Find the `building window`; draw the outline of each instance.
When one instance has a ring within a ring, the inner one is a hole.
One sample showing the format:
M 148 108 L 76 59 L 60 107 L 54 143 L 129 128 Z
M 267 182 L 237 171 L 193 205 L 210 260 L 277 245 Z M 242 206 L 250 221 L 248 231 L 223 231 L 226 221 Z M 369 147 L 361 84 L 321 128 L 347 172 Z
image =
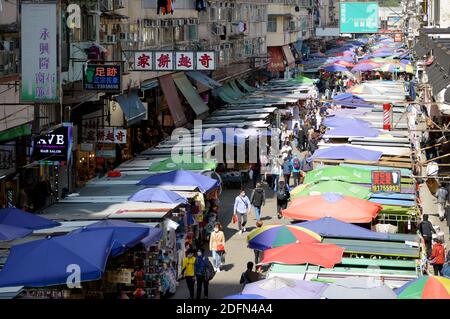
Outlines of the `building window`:
M 173 42 L 173 28 L 171 27 L 167 27 L 165 28 L 160 28 L 160 35 L 161 43 L 164 44 L 169 44 Z
M 143 43 L 145 47 L 150 46 L 155 46 L 157 43 L 156 39 L 157 35 L 156 28 L 144 28 L 142 29 Z
M 185 41 L 185 31 L 184 27 L 180 26 L 174 28 L 174 41 L 176 42 L 180 42 Z
M 277 32 L 277 18 L 273 16 L 269 16 L 268 18 L 267 27 L 267 32 Z
M 198 40 L 198 25 L 189 25 L 188 28 L 188 39 L 191 40 Z

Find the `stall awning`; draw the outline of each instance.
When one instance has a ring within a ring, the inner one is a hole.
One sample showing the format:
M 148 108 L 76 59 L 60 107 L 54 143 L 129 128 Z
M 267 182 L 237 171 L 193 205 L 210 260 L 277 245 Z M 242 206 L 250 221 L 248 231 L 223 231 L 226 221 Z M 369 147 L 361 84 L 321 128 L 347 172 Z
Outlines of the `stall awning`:
M 269 47 L 267 48 L 269 59 L 269 63 L 267 69 L 270 72 L 275 72 L 284 71 L 285 69 L 284 59 L 281 47 Z
M 165 75 L 160 77 L 159 78 L 159 82 L 167 102 L 172 118 L 176 127 L 180 127 L 184 126 L 187 122 L 187 120 L 176 89 L 173 79 L 171 75 Z
M 294 66 L 295 64 L 295 59 L 289 46 L 290 45 L 285 45 L 281 47 L 283 48 L 282 49 L 288 66 Z
M 425 48 L 420 42 L 417 42 L 413 48 L 413 50 L 416 54 L 417 57 L 422 58 L 423 56 L 428 54 L 430 50 L 429 48 Z
M 191 78 L 212 89 L 222 87 L 222 84 L 209 77 L 205 74 L 201 72 L 197 71 L 190 71 L 185 73 Z
M 144 105 L 140 100 L 137 94 L 137 91 L 132 91 L 128 94 L 122 94 L 116 97 L 116 99 L 120 106 L 124 114 L 127 121 L 127 125 L 130 126 L 137 123 L 145 118 L 147 112 Z
M 1 132 L 0 133 L 0 142 L 5 142 L 13 140 L 20 137 L 25 136 L 31 135 L 31 124 L 27 123 L 25 124 L 8 129 Z
M 192 108 L 199 118 L 206 116 L 209 109 L 207 105 L 204 102 L 199 95 L 195 90 L 184 73 L 180 72 L 172 75 L 172 76 L 175 83 L 178 88 L 182 93 Z
M 435 62 L 428 67 L 427 66 L 426 71 L 428 76 L 428 80 L 433 90 L 433 94 L 437 94 L 445 88 L 450 84 L 450 79 L 442 70 L 441 72 L 441 67 Z
M 152 80 L 146 83 L 141 84 L 140 88 L 142 91 L 149 90 L 155 88 L 159 86 L 158 80 L 156 79 L 154 80 Z

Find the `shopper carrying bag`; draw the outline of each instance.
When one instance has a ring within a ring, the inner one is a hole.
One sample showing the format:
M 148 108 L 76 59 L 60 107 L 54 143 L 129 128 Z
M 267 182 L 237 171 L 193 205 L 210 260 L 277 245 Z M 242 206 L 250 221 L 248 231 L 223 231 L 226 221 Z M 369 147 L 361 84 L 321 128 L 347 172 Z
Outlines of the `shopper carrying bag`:
M 210 240 L 210 251 L 212 252 L 213 262 L 214 271 L 219 272 L 220 272 L 221 259 L 221 255 L 225 250 L 225 239 L 221 224 L 216 222 L 213 233 L 211 233 Z

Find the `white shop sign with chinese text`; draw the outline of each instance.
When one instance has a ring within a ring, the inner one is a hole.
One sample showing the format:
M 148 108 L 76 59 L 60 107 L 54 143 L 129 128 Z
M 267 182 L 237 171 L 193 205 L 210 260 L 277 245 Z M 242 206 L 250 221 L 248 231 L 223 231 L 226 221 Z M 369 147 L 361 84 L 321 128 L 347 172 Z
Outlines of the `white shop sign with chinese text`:
M 57 65 L 57 52 L 58 48 L 57 41 L 57 3 L 21 3 L 21 59 L 22 63 L 21 70 L 21 93 L 20 98 L 21 102 L 54 103 L 59 101 L 59 84 Z
M 99 129 L 97 132 L 97 143 L 108 143 L 121 144 L 125 144 L 127 141 L 127 133 L 126 129 L 104 128 L 103 129 Z
M 181 71 L 200 70 L 204 71 L 211 70 L 215 70 L 216 66 L 215 53 L 214 51 L 204 51 L 200 52 L 184 51 L 136 51 L 134 54 L 134 71 Z

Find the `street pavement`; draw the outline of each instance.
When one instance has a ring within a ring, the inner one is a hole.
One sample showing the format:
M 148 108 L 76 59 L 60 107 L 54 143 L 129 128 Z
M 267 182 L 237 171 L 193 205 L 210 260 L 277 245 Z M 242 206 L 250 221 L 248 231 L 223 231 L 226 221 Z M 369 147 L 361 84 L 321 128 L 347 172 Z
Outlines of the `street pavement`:
M 252 207 L 246 227 L 248 231 L 240 235 L 237 224 L 232 224 L 233 207 L 235 198 L 239 193 L 239 188 L 231 188 L 223 190 L 220 200 L 219 220 L 223 226 L 226 242 L 225 246 L 226 252 L 225 259 L 225 263 L 221 268 L 221 272 L 218 272 L 209 284 L 209 299 L 220 299 L 226 296 L 240 293 L 243 287 L 239 283 L 242 272 L 244 272 L 248 261 L 254 261 L 254 255 L 253 250 L 247 248 L 246 239 L 249 232 L 255 229 L 255 214 Z M 266 203 L 264 207 L 263 205 L 261 218 L 265 225 L 271 224 L 288 223 L 290 221 L 282 219 L 281 222 L 276 216 L 276 197 L 273 191 L 264 182 L 263 186 L 266 193 Z M 178 299 L 187 299 L 189 295 L 185 280 L 180 280 L 176 294 L 171 298 Z M 245 188 L 247 197 L 251 195 L 252 187 L 251 183 L 248 183 Z M 211 261 L 212 261 L 211 254 L 207 253 Z

